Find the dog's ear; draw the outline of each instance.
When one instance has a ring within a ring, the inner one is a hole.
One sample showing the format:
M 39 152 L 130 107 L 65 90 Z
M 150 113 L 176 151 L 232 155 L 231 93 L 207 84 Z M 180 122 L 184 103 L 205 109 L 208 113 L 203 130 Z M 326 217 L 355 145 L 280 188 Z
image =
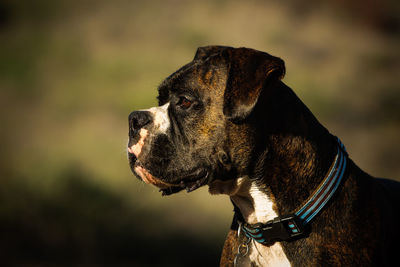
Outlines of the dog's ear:
M 283 78 L 285 71 L 284 61 L 279 58 L 275 57 L 263 52 L 245 48 L 240 48 L 236 49 L 226 49 L 223 53 L 228 63 L 228 75 L 226 87 L 224 95 L 224 102 L 223 111 L 226 117 L 232 121 L 239 122 L 247 118 L 255 106 L 262 90 L 273 85 L 279 80 Z
M 193 60 L 204 60 L 212 56 L 220 54 L 224 51 L 228 49 L 233 49 L 232 47 L 222 46 L 205 46 L 203 47 L 199 47 L 196 52 L 195 56 Z

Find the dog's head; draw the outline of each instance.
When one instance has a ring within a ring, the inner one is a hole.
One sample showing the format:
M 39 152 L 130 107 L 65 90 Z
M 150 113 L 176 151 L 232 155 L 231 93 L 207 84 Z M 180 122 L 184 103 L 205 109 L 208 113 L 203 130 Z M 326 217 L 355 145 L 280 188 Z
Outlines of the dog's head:
M 283 61 L 266 53 L 246 48 L 236 48 L 217 46 L 200 47 L 193 60 L 165 79 L 159 87 L 159 106 L 145 110 L 135 111 L 129 115 L 129 132 L 128 155 L 132 171 L 144 181 L 160 188 L 164 194 L 171 194 L 184 189 L 191 191 L 217 179 L 222 180 L 233 179 L 245 174 L 251 163 L 251 155 L 255 146 L 254 111 L 262 91 L 270 90 L 283 77 L 285 70 Z

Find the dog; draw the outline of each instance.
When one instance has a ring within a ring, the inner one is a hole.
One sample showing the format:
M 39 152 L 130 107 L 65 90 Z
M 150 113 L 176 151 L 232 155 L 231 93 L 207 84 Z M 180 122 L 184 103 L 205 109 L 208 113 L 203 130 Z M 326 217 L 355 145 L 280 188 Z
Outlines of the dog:
M 132 112 L 129 116 L 129 131 L 128 156 L 131 169 L 138 178 L 159 188 L 163 195 L 170 195 L 185 189 L 189 192 L 208 184 L 210 194 L 224 194 L 229 196 L 234 206 L 234 218 L 222 252 L 220 266 L 388 266 L 397 261 L 396 244 L 400 242 L 399 223 L 400 183 L 390 180 L 374 178 L 361 170 L 349 157 L 343 144 L 320 123 L 289 87 L 282 82 L 285 72 L 284 60 L 254 49 L 220 46 L 199 47 L 193 60 L 165 79 L 158 88 L 158 107 Z

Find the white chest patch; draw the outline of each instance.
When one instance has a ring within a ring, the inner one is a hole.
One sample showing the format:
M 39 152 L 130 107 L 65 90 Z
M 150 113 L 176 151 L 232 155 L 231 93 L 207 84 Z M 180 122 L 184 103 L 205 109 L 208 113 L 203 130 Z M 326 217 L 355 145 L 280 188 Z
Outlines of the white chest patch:
M 280 242 L 277 242 L 273 245 L 268 247 L 261 244 L 255 241 L 252 241 L 251 251 L 250 252 L 249 257 L 251 261 L 258 266 L 272 266 L 276 267 L 291 266 L 284 252 Z M 270 220 L 271 220 L 279 215 L 273 210 L 273 203 L 270 199 L 265 192 L 260 191 L 256 185 L 252 183 L 249 190 L 249 194 L 253 200 L 253 206 L 254 210 L 250 214 L 249 218 L 245 220 L 250 224 L 254 224 L 258 222 L 265 223 Z
M 209 191 L 213 194 L 226 194 L 230 196 L 232 200 L 238 207 L 247 223 L 251 224 L 260 223 L 264 223 L 278 216 L 276 212 L 273 209 L 273 202 L 264 191 L 259 188 L 256 184 L 247 177 L 243 177 L 232 181 L 224 182 L 220 182 L 216 181 L 210 185 Z M 255 241 L 252 241 L 248 257 L 255 266 L 272 267 L 286 267 L 291 265 L 284 252 L 281 243 L 277 242 L 271 246 L 265 246 Z
M 249 257 L 251 262 L 256 266 L 271 267 L 287 267 L 291 266 L 291 265 L 285 254 L 281 245 L 278 241 L 273 245 L 269 247 L 263 245 L 255 241 L 252 241 L 250 251 Z
M 278 216 L 276 212 L 272 209 L 274 204 L 265 192 L 261 191 L 254 183 L 251 183 L 249 190 L 249 195 L 252 200 L 253 204 L 253 210 L 249 212 L 250 214 L 249 218 L 247 218 L 247 222 L 251 224 L 260 223 L 265 223 L 268 221 L 273 219 Z

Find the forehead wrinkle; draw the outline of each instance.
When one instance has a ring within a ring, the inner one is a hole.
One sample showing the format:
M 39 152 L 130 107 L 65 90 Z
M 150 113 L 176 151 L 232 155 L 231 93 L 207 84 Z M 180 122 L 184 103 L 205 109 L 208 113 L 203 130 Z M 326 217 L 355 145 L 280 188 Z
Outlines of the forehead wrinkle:
M 184 78 L 187 73 L 194 68 L 194 67 L 199 65 L 199 61 L 192 61 L 182 67 L 162 81 L 158 88 L 159 95 L 158 98 L 166 98 L 168 97 L 170 92 L 174 92 L 178 90 L 182 87 L 182 82 L 184 82 Z
M 162 82 L 159 87 L 169 87 L 170 85 L 175 83 L 179 81 L 179 79 L 182 79 L 183 75 L 194 67 L 198 65 L 198 62 L 195 62 L 193 61 L 187 64 L 182 67 L 162 81 Z

